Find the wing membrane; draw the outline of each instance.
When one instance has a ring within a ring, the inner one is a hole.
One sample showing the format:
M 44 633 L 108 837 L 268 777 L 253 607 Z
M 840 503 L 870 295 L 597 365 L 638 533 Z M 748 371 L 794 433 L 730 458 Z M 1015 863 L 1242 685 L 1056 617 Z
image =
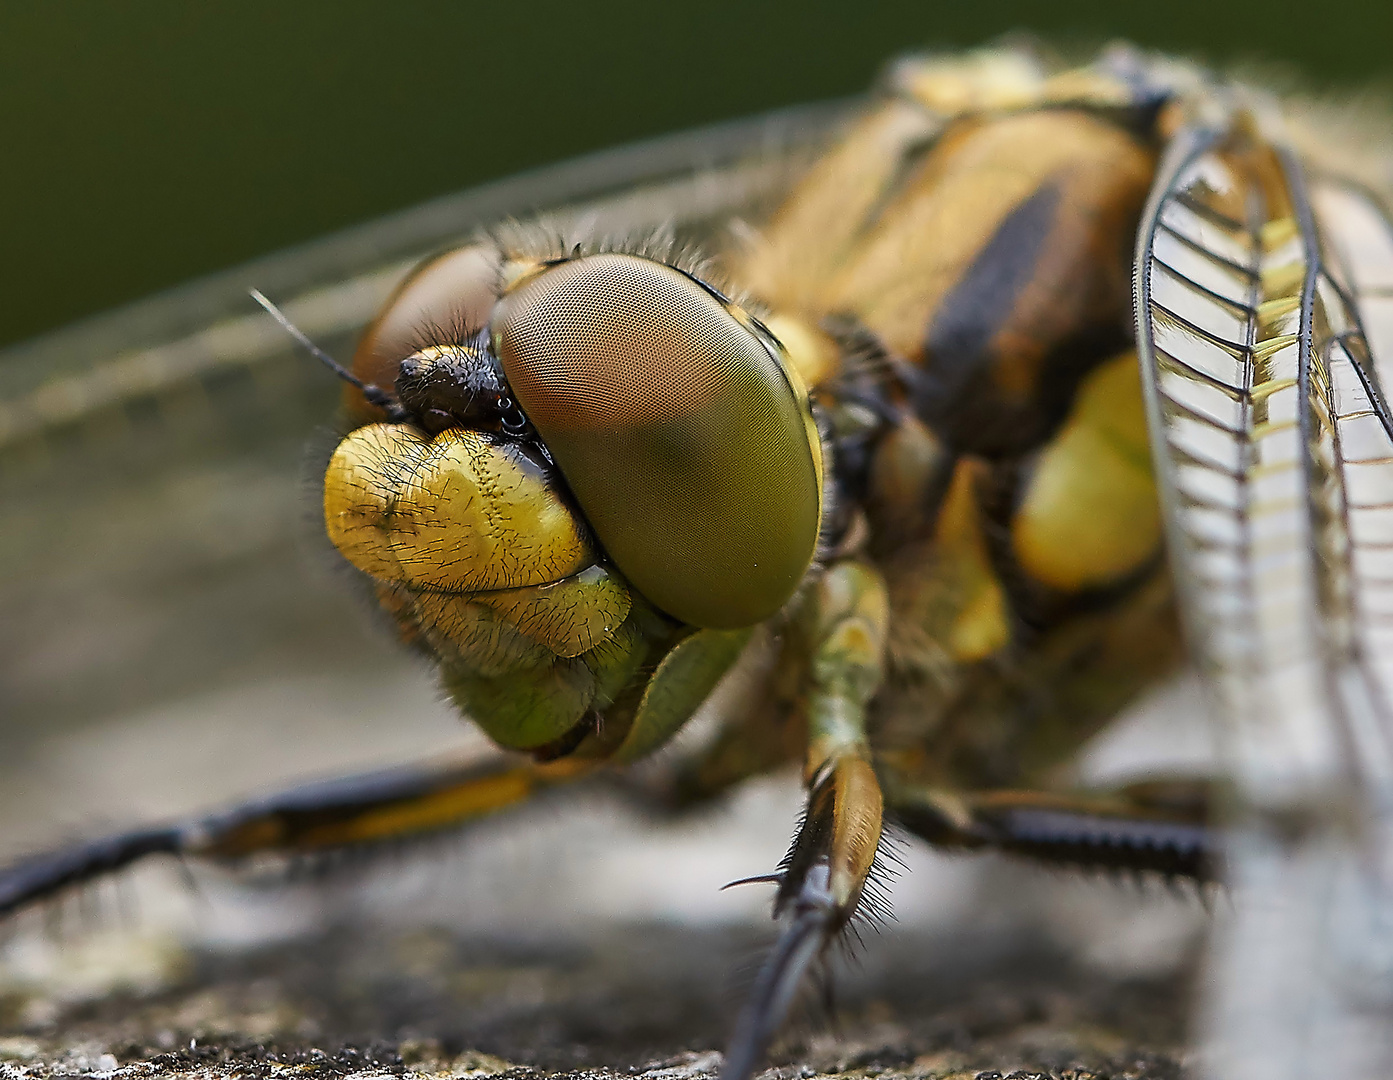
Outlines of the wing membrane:
M 1393 699 L 1389 695 L 1393 637 L 1393 428 L 1364 326 L 1381 317 L 1382 282 L 1393 273 L 1393 244 L 1377 246 L 1364 231 L 1373 209 L 1345 188 L 1320 185 L 1312 201 L 1300 163 L 1257 134 L 1257 121 L 1240 111 L 1227 127 L 1190 130 L 1173 145 L 1158 179 L 1138 251 L 1137 316 L 1155 453 L 1169 524 L 1169 546 L 1193 652 L 1207 684 L 1227 751 L 1236 804 L 1229 852 L 1237 909 L 1219 939 L 1207 1013 L 1209 1068 L 1222 1078 L 1393 1075 L 1387 923 L 1393 915 L 1389 875 Z

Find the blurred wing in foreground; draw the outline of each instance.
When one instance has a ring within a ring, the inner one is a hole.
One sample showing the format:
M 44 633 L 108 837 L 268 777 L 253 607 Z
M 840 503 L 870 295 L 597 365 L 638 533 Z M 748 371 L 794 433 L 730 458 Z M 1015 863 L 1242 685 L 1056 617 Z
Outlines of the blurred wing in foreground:
M 1240 108 L 1222 125 L 1196 125 L 1177 138 L 1160 173 L 1141 235 L 1137 264 L 1138 329 L 1155 452 L 1170 529 L 1169 544 L 1193 652 L 1209 689 L 1232 781 L 1230 871 L 1235 893 L 1232 918 L 1221 921 L 1205 1012 L 1209 1073 L 1228 1079 L 1393 1075 L 1393 532 L 1393 425 L 1382 386 L 1393 385 L 1393 229 L 1375 201 L 1355 187 L 1325 179 L 1262 133 L 1253 114 Z

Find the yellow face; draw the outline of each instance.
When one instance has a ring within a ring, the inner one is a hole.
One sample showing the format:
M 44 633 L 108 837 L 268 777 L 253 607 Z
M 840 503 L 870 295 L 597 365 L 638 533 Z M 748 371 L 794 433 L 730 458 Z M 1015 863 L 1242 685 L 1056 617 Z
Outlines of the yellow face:
M 488 312 L 473 332 L 415 347 L 397 362 L 394 386 L 408 416 L 357 428 L 340 443 L 326 472 L 324 504 L 328 535 L 349 561 L 376 581 L 398 619 L 424 638 L 443 663 L 452 692 L 475 701 L 488 690 L 492 708 L 475 712 L 491 735 L 506 746 L 533 749 L 561 740 L 588 714 L 607 706 L 651 650 L 686 627 L 736 631 L 771 618 L 790 600 L 812 562 L 822 522 L 822 448 L 805 389 L 779 341 L 762 324 L 694 276 L 642 256 L 604 253 L 545 262 L 471 253 L 422 268 L 367 335 L 356 366 L 371 376 L 398 344 L 392 324 L 406 310 L 419 327 L 461 326 L 460 316 Z M 508 680 L 528 682 L 527 706 L 498 707 Z

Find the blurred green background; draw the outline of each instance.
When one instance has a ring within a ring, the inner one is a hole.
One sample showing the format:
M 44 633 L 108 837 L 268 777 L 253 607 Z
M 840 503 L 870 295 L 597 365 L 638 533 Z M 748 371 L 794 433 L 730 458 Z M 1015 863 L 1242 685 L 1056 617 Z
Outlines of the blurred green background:
M 1153 4 L 977 2 L 701 3 L 389 3 L 382 0 L 95 3 L 90 0 L 0 1 L 0 238 L 0 345 L 196 276 L 430 197 L 586 150 L 784 105 L 857 92 L 897 51 L 976 44 L 1019 28 L 1072 44 L 1124 38 L 1222 63 L 1251 60 L 1274 63 L 1315 88 L 1338 90 L 1383 79 L 1392 68 L 1393 5 L 1341 0 L 1316 5 L 1285 0 L 1158 0 Z

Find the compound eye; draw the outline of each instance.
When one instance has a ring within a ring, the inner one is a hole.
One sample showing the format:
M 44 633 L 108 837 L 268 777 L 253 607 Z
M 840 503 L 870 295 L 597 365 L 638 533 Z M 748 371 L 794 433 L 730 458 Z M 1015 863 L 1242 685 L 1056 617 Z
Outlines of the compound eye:
M 599 539 L 620 571 L 655 605 L 683 622 L 710 628 L 748 627 L 776 613 L 790 598 L 813 559 L 821 519 L 821 447 L 801 384 L 786 364 L 778 343 L 692 278 L 664 264 L 631 255 L 602 254 L 560 263 L 528 279 L 501 300 L 492 320 L 495 347 L 514 395 L 543 439 Z
M 392 388 L 402 361 L 428 344 L 456 343 L 462 329 L 478 330 L 487 324 L 498 295 L 499 265 L 496 249 L 478 245 L 453 250 L 425 261 L 411 272 L 363 335 L 352 360 L 352 370 L 363 382 Z M 384 414 L 366 403 L 356 388 L 345 387 L 345 401 L 350 419 L 357 425 L 384 419 Z M 435 342 L 424 341 L 427 336 L 441 339 Z

